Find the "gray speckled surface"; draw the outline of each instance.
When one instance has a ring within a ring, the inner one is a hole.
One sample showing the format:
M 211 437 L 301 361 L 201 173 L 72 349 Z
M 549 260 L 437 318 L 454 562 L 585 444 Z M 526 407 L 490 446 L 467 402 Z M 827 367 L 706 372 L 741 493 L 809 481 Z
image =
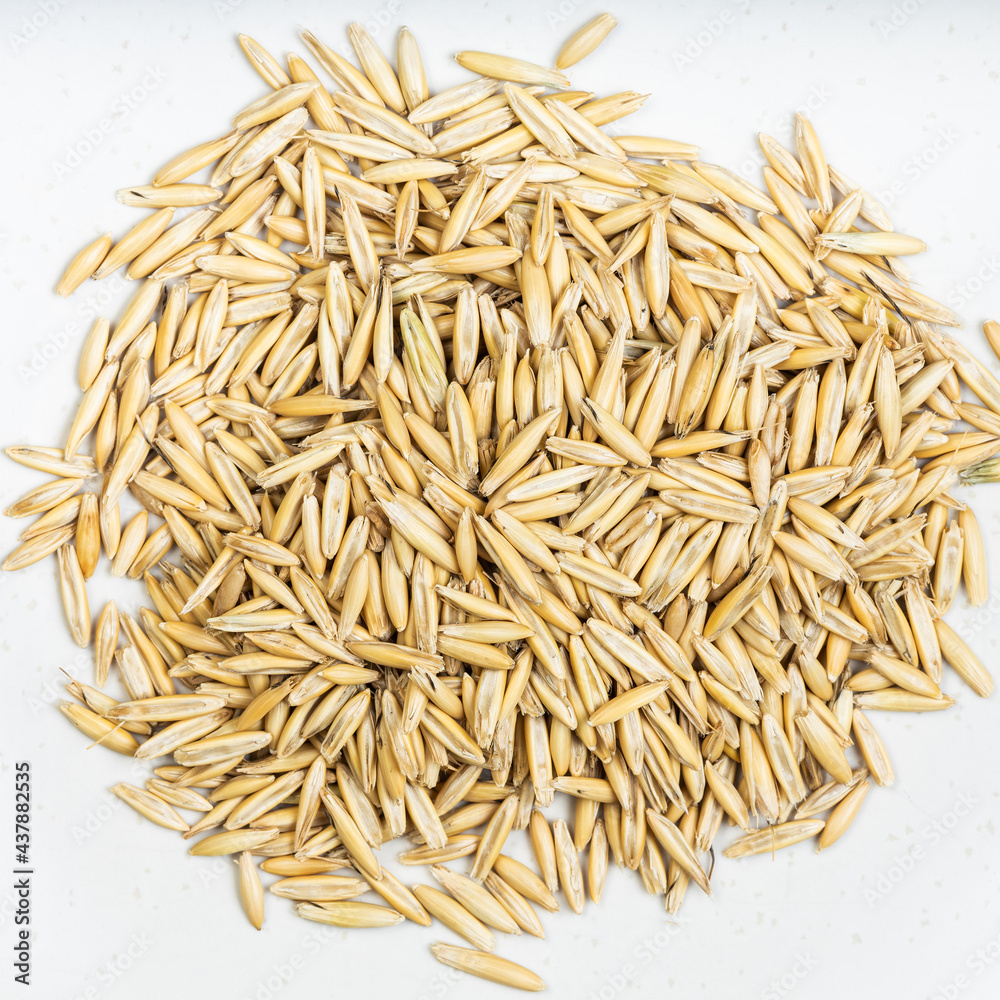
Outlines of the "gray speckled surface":
M 449 54 L 478 46 L 550 62 L 565 36 L 603 7 L 571 0 L 334 5 L 326 2 L 237 0 L 8 0 L 0 10 L 0 86 L 6 96 L 0 246 L 5 351 L 0 393 L 4 443 L 55 444 L 76 405 L 75 366 L 78 347 L 96 309 L 115 317 L 126 295 L 123 282 L 90 283 L 66 301 L 50 293 L 58 274 L 78 248 L 108 228 L 120 235 L 138 216 L 113 200 L 116 187 L 144 182 L 179 150 L 224 132 L 231 114 L 264 92 L 235 43 L 236 31 L 248 32 L 276 53 L 302 49 L 295 26 L 306 26 L 343 52 L 347 18 L 369 20 L 383 45 L 407 22 L 420 40 L 433 88 L 464 79 Z M 602 906 L 545 917 L 547 940 L 504 941 L 498 951 L 539 971 L 554 997 L 834 998 L 892 993 L 912 998 L 987 998 L 1000 994 L 1000 870 L 996 856 L 1000 803 L 998 701 L 980 702 L 952 676 L 945 687 L 959 702 L 950 713 L 875 718 L 898 774 L 894 788 L 873 790 L 848 837 L 817 858 L 806 845 L 773 859 L 718 860 L 711 901 L 692 892 L 676 925 L 634 877 L 611 872 Z M 753 136 L 762 128 L 785 142 L 794 110 L 807 107 L 831 161 L 889 203 L 898 229 L 924 237 L 931 250 L 912 264 L 919 286 L 965 316 L 963 340 L 987 358 L 980 322 L 1000 312 L 1000 128 L 1000 21 L 991 2 L 808 2 L 633 3 L 613 6 L 621 24 L 604 48 L 573 71 L 574 82 L 601 93 L 633 87 L 654 96 L 626 128 L 702 144 L 705 159 L 759 175 Z M 463 979 L 433 962 L 427 944 L 452 936 L 408 925 L 351 936 L 295 919 L 289 906 L 271 897 L 264 933 L 251 931 L 238 908 L 233 864 L 187 856 L 177 835 L 144 823 L 106 790 L 129 775 L 129 761 L 87 744 L 56 712 L 61 668 L 89 680 L 91 662 L 72 645 L 60 615 L 53 563 L 0 579 L 0 650 L 4 713 L 0 727 L 0 829 L 8 833 L 13 761 L 28 758 L 34 767 L 34 987 L 31 996 L 55 1000 L 191 995 L 239 1000 L 381 994 L 404 999 L 509 996 L 499 987 Z M 997 664 L 997 595 L 984 614 L 958 603 L 951 617 L 990 666 Z M 961 492 L 976 504 L 1000 587 L 1000 485 Z M 128 608 L 142 598 L 136 587 L 101 576 L 90 587 L 95 610 L 112 594 Z M 0 506 L 38 483 L 41 476 L 7 463 L 0 481 Z M 13 938 L 8 889 L 0 888 L 0 947 L 6 957 Z M 0 523 L 0 548 L 12 549 L 20 523 Z M 0 969 L 3 996 L 13 973 L 6 958 Z

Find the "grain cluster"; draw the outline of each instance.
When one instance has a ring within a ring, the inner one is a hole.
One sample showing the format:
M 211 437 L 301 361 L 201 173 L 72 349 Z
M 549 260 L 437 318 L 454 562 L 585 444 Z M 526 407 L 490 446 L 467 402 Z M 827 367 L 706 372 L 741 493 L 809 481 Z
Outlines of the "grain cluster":
M 991 480 L 1000 443 L 1000 382 L 944 328 L 958 317 L 911 285 L 903 256 L 923 250 L 921 240 L 895 232 L 881 205 L 827 160 L 810 121 L 798 116 L 792 149 L 763 134 L 764 188 L 700 158 L 696 145 L 626 132 L 622 122 L 646 97 L 573 90 L 564 70 L 591 52 L 616 24 L 603 14 L 571 37 L 550 68 L 480 51 L 458 54 L 471 79 L 432 97 L 414 36 L 402 29 L 393 65 L 358 24 L 348 30 L 357 65 L 312 35 L 283 64 L 248 36 L 239 43 L 266 85 L 225 134 L 189 149 L 118 200 L 150 211 L 124 236 L 104 235 L 77 254 L 56 289 L 61 295 L 125 267 L 136 291 L 116 323 L 96 321 L 79 360 L 80 405 L 62 448 L 10 447 L 8 456 L 53 477 L 6 510 L 35 520 L 3 567 L 16 570 L 55 554 L 66 617 L 75 642 L 94 647 L 94 684 L 72 681 L 62 711 L 93 743 L 158 765 L 144 787 L 121 783 L 113 791 L 150 821 L 182 833 L 196 856 L 236 855 L 243 909 L 259 929 L 268 895 L 291 901 L 300 917 L 344 928 L 440 922 L 472 947 L 434 944 L 434 956 L 457 969 L 532 991 L 545 986 L 533 972 L 493 954 L 496 933 L 544 935 L 539 912 L 600 900 L 610 857 L 676 912 L 691 884 L 709 893 L 709 855 L 724 819 L 744 832 L 724 855 L 767 854 L 810 838 L 825 850 L 847 831 L 871 787 L 893 782 L 893 766 L 873 721 L 877 713 L 945 710 L 945 665 L 983 697 L 993 685 L 981 662 L 943 617 L 963 589 L 972 605 L 987 599 L 984 545 L 974 513 L 951 492 L 960 479 Z M 86 588 L 104 554 L 113 574 L 143 581 L 150 601 L 134 618 L 108 602 L 94 623 Z M 406 887 L 378 859 L 403 837 L 402 865 L 428 865 L 435 883 Z M 508 854 L 513 830 L 527 830 L 538 871 Z M 545 813 L 558 796 L 573 822 Z

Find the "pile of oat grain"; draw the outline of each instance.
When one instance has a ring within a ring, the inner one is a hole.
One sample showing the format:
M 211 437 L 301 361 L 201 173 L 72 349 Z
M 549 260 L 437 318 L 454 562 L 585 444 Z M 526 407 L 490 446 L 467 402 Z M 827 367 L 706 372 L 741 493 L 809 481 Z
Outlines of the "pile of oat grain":
M 124 267 L 138 289 L 117 323 L 96 322 L 79 361 L 83 399 L 63 448 L 10 447 L 12 459 L 57 477 L 9 507 L 8 516 L 39 515 L 3 568 L 19 569 L 55 553 L 73 639 L 96 648 L 94 686 L 72 681 L 62 712 L 94 742 L 145 761 L 165 758 L 143 789 L 120 783 L 113 791 L 150 820 L 194 838 L 193 855 L 238 855 L 241 896 L 252 925 L 261 927 L 265 897 L 254 858 L 302 917 L 347 928 L 439 920 L 477 950 L 434 944 L 441 962 L 524 990 L 545 988 L 536 974 L 492 954 L 495 932 L 543 934 L 536 908 L 556 910 L 558 889 L 575 912 L 600 899 L 610 855 L 676 912 L 691 881 L 707 893 L 706 856 L 725 817 L 746 832 L 724 854 L 764 854 L 815 836 L 823 849 L 845 833 L 871 786 L 891 783 L 894 772 L 869 712 L 942 710 L 944 663 L 984 697 L 992 679 L 944 618 L 963 581 L 974 605 L 987 598 L 984 549 L 974 513 L 949 493 L 960 477 L 997 478 L 985 461 L 1000 452 L 1000 382 L 941 328 L 958 318 L 909 285 L 901 256 L 923 250 L 920 240 L 897 233 L 874 199 L 828 164 L 810 122 L 797 118 L 794 151 L 761 134 L 766 192 L 674 140 L 602 132 L 643 104 L 642 94 L 575 91 L 562 71 L 592 51 L 616 23 L 605 13 L 576 33 L 550 68 L 478 51 L 458 54 L 471 80 L 431 97 L 414 36 L 402 29 L 394 67 L 358 24 L 348 34 L 360 68 L 305 31 L 313 63 L 291 54 L 284 67 L 250 37 L 239 42 L 270 90 L 235 116 L 232 131 L 185 152 L 119 200 L 152 211 L 115 243 L 109 233 L 78 254 L 57 288 L 62 295 Z M 107 604 L 93 629 L 85 585 L 104 552 L 115 575 L 144 580 L 151 604 L 136 620 Z M 400 836 L 410 841 L 398 861 L 428 866 L 441 888 L 402 886 L 376 855 Z M 511 831 L 527 828 L 539 872 L 502 853 Z M 544 817 L 557 792 L 576 800 L 573 824 Z M 103 690 L 114 673 L 127 701 Z M 141 506 L 123 526 L 128 495 Z M 468 857 L 468 875 L 445 865 Z

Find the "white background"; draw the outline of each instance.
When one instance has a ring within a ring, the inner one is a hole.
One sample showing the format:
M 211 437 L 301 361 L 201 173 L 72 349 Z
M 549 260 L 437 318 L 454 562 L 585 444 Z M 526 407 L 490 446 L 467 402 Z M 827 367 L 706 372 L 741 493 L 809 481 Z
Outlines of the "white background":
M 66 301 L 50 290 L 78 248 L 109 228 L 119 237 L 139 216 L 113 199 L 116 188 L 147 181 L 176 152 L 226 131 L 231 114 L 266 91 L 236 45 L 236 32 L 248 32 L 277 54 L 304 50 L 296 31 L 306 26 L 343 53 L 350 17 L 384 24 L 377 41 L 394 49 L 397 28 L 408 23 L 422 45 L 432 89 L 466 77 L 449 57 L 460 48 L 486 48 L 549 64 L 570 32 L 603 9 L 591 1 L 340 4 L 307 1 L 9 2 L 0 5 L 0 77 L 4 99 L 0 272 L 3 276 L 0 423 L 4 443 L 59 444 L 77 404 L 75 365 L 89 304 L 109 286 L 90 283 Z M 807 845 L 778 856 L 717 863 L 711 901 L 691 891 L 676 925 L 633 875 L 612 870 L 602 906 L 545 916 L 547 939 L 503 939 L 497 951 L 539 971 L 554 997 L 846 997 L 996 997 L 1000 991 L 1000 964 L 977 964 L 976 949 L 1000 951 L 998 704 L 977 699 L 952 676 L 945 687 L 959 702 L 950 712 L 927 716 L 875 716 L 897 770 L 893 788 L 873 790 L 849 836 L 818 858 Z M 212 996 L 232 1000 L 382 994 L 396 998 L 502 996 L 503 988 L 448 975 L 429 955 L 428 943 L 454 935 L 406 923 L 380 932 L 330 933 L 294 917 L 288 904 L 270 896 L 265 931 L 252 931 L 238 907 L 233 866 L 187 856 L 180 838 L 113 804 L 108 786 L 133 777 L 128 759 L 87 745 L 56 711 L 62 667 L 89 681 L 93 666 L 72 643 L 62 620 L 52 560 L 0 582 L 0 763 L 0 995 L 43 999 Z M 599 52 L 572 71 L 574 84 L 602 93 L 631 88 L 654 95 L 626 129 L 700 143 L 705 160 L 748 171 L 759 182 L 755 135 L 761 129 L 787 142 L 794 110 L 807 107 L 831 161 L 889 203 L 897 229 L 922 236 L 932 249 L 913 265 L 919 285 L 965 317 L 964 340 L 986 357 L 980 322 L 1000 311 L 999 117 L 1000 19 L 990 2 L 730 2 L 617 3 L 620 25 Z M 33 986 L 12 985 L 9 868 L 13 867 L 12 764 L 21 758 L 33 762 Z M 959 599 L 952 615 L 987 663 L 996 662 L 998 594 L 983 616 Z M 991 569 L 1000 573 L 1000 486 L 961 493 L 975 504 L 990 547 Z M 44 477 L 6 462 L 0 484 L 4 507 Z M 131 609 L 142 596 L 139 587 L 100 579 L 91 586 L 92 609 L 113 595 Z M 13 548 L 24 522 L 0 524 L 3 551 Z M 127 293 L 112 287 L 104 312 L 114 319 Z M 109 125 L 89 152 L 85 137 Z

